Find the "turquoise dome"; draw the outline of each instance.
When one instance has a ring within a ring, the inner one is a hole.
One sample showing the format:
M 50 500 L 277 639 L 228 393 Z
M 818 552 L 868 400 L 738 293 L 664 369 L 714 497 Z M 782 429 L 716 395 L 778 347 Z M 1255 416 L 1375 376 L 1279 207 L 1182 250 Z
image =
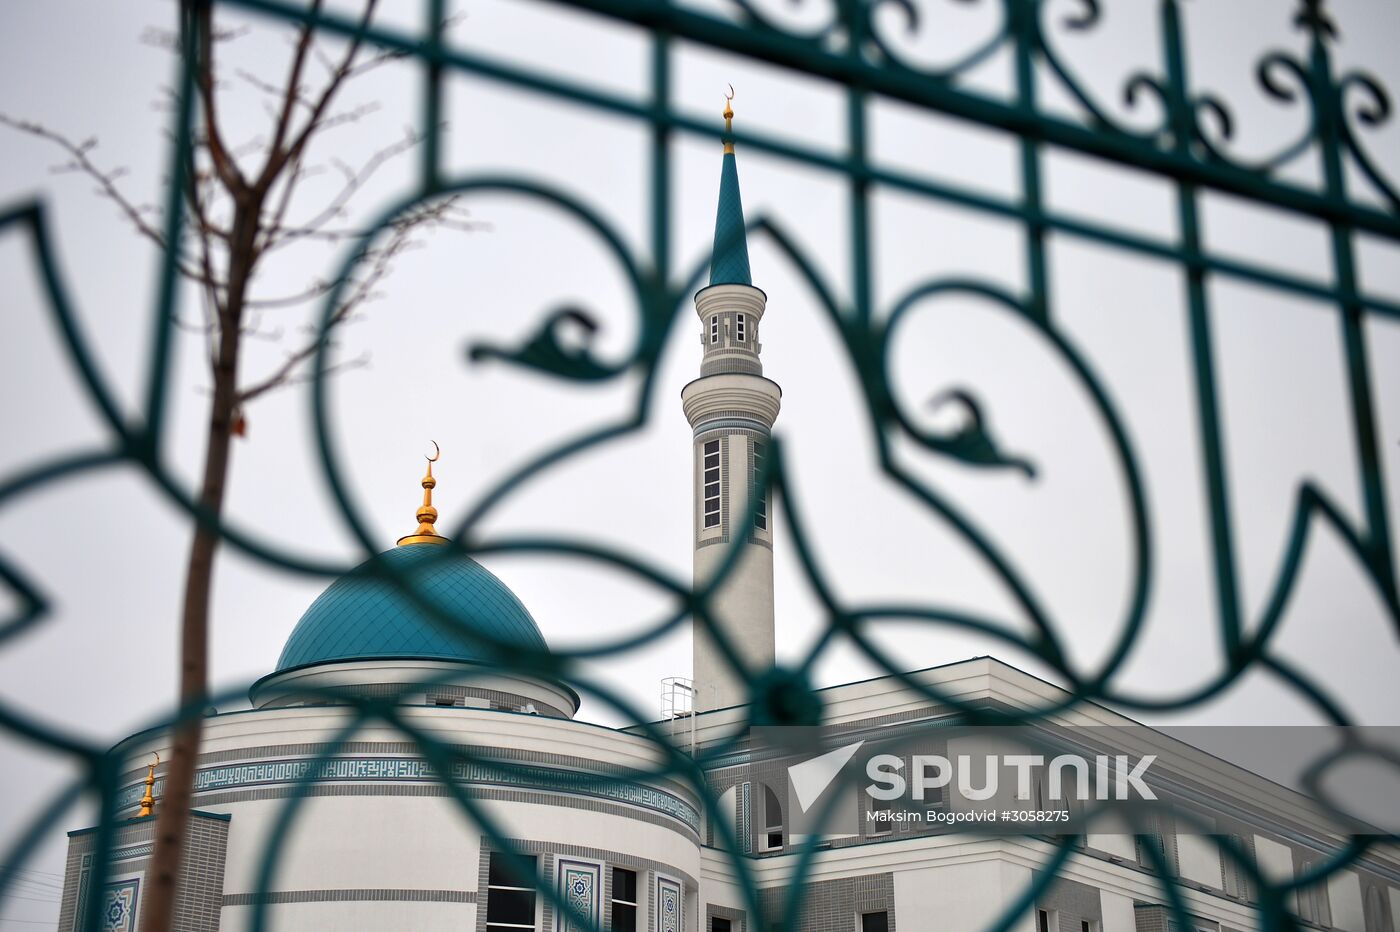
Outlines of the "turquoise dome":
M 288 639 L 277 664 L 277 671 L 336 661 L 391 659 L 422 659 L 491 663 L 489 648 L 445 630 L 411 603 L 391 582 L 376 575 L 376 563 L 405 575 L 424 599 L 470 634 L 479 633 L 521 647 L 545 651 L 547 644 L 528 610 L 505 584 L 469 556 L 445 552 L 441 544 L 413 543 L 397 547 L 365 562 L 329 586 L 306 610 Z

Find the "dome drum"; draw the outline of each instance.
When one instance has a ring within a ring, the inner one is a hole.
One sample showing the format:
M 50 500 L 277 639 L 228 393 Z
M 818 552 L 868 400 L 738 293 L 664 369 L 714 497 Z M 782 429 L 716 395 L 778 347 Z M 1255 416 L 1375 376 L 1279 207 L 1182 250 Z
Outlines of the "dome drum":
M 579 696 L 564 684 L 528 677 L 483 664 L 469 664 L 427 659 L 374 659 L 318 663 L 271 674 L 254 683 L 249 696 L 255 708 L 265 709 L 333 705 L 356 699 L 380 699 L 395 697 L 399 705 L 503 711 L 557 718 L 572 718 L 579 707 Z

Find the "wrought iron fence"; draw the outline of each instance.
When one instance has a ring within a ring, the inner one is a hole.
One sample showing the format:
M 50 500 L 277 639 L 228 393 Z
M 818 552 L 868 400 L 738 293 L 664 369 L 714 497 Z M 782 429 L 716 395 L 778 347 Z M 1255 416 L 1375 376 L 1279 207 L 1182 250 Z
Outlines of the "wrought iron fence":
M 840 154 L 747 129 L 731 134 L 742 146 L 840 178 L 849 200 L 852 286 L 843 298 L 776 217 L 750 224 L 790 258 L 830 319 L 856 373 L 884 472 L 957 532 L 982 557 L 1035 630 L 1028 638 L 997 617 L 934 605 L 853 605 L 835 597 L 808 545 L 801 502 L 787 484 L 782 439 L 775 437 L 760 482 L 778 491 L 793 546 L 826 611 L 825 632 L 801 664 L 748 673 L 754 724 L 808 724 L 820 714 L 806 674 L 827 648 L 845 638 L 911 692 L 975 721 L 1036 721 L 1087 701 L 1140 711 L 1177 710 L 1207 701 L 1253 670 L 1267 670 L 1337 724 L 1349 724 L 1325 688 L 1282 659 L 1271 645 L 1318 523 L 1331 526 L 1361 567 L 1391 619 L 1400 625 L 1400 602 L 1382 472 L 1367 319 L 1400 317 L 1400 302 L 1366 291 L 1358 277 L 1355 242 L 1361 233 L 1400 243 L 1400 188 L 1366 147 L 1364 131 L 1391 118 L 1390 96 L 1374 77 L 1335 65 L 1336 32 L 1323 0 L 1300 0 L 1291 16 L 1308 43 L 1305 57 L 1275 50 L 1258 59 L 1256 78 L 1269 99 L 1306 108 L 1306 127 L 1297 139 L 1264 158 L 1244 159 L 1231 153 L 1233 119 L 1228 103 L 1192 83 L 1179 0 L 1160 0 L 1160 60 L 1145 63 L 1121 91 L 1130 108 L 1152 101 L 1161 119 L 1147 129 L 1127 126 L 1090 89 L 1055 43 L 1060 30 L 1093 30 L 1102 17 L 1099 1 L 984 0 L 1000 12 L 999 28 L 952 63 L 934 69 L 909 60 L 889 37 L 886 10 L 910 30 L 933 29 L 931 14 L 909 0 L 833 0 L 821 24 L 794 32 L 752 0 L 730 0 L 724 17 L 668 0 L 552 0 L 646 30 L 651 51 L 648 93 L 636 99 L 523 67 L 508 58 L 454 48 L 444 36 L 444 0 L 427 0 L 424 31 L 410 33 L 279 0 L 220 0 L 221 5 L 399 52 L 422 69 L 422 158 L 414 188 L 384 210 L 344 256 L 320 321 L 327 333 L 340 292 L 376 234 L 415 205 L 453 193 L 510 192 L 563 209 L 590 229 L 626 272 L 639 328 L 636 345 L 620 364 L 564 347 L 549 324 L 516 349 L 477 347 L 470 361 L 503 360 L 553 379 L 588 382 L 641 374 L 643 388 L 629 416 L 551 449 L 490 490 L 456 529 L 446 553 L 560 553 L 613 566 L 671 594 L 674 609 L 637 634 L 577 649 L 535 653 L 473 633 L 471 641 L 519 671 L 566 680 L 628 718 L 659 750 L 662 765 L 638 777 L 674 777 L 692 786 L 755 916 L 761 914 L 752 872 L 705 782 L 704 763 L 732 746 L 705 747 L 695 759 L 614 689 L 581 673 L 576 662 L 634 649 L 691 620 L 709 630 L 738 667 L 740 658 L 712 621 L 710 599 L 738 559 L 739 540 L 712 582 L 698 591 L 644 559 L 595 543 L 548 538 L 477 539 L 470 531 L 503 497 L 555 464 L 643 427 L 665 337 L 702 271 L 671 267 L 672 208 L 670 144 L 677 133 L 719 138 L 721 126 L 682 114 L 671 97 L 675 43 L 695 43 L 834 83 L 845 93 L 845 148 Z M 1134 580 L 1115 646 L 1095 670 L 1070 664 L 1059 625 L 1011 560 L 945 492 L 903 469 L 891 454 L 892 438 L 906 435 L 936 455 L 979 467 L 1012 462 L 976 424 L 944 435 L 921 428 L 897 400 L 886 364 L 900 319 L 921 299 L 946 294 L 974 296 L 1002 307 L 1028 324 L 1081 382 L 1107 432 L 1128 493 Z M 1113 398 L 1083 352 L 1059 324 L 1048 281 L 1047 238 L 1053 234 L 1170 262 L 1185 281 L 1195 407 L 1203 456 L 1214 595 L 1226 668 L 1207 684 L 1164 699 L 1139 695 L 1115 680 L 1148 612 L 1154 540 L 1140 464 Z M 1297 490 L 1286 548 L 1260 616 L 1248 619 L 1240 597 L 1207 282 L 1237 280 L 1333 305 L 1344 342 L 1349 416 L 1364 508 L 1360 522 L 1349 519 L 1322 488 L 1304 481 Z M 530 176 L 454 174 L 443 168 L 440 127 L 444 81 L 454 73 L 471 74 L 632 121 L 648 130 L 649 243 L 637 250 L 583 197 Z M 167 256 L 153 313 L 144 403 L 138 412 L 124 409 L 97 365 L 55 257 L 47 214 L 37 201 L 0 214 L 0 228 L 18 228 L 29 238 L 54 320 L 78 378 L 110 431 L 109 443 L 33 465 L 0 481 L 0 504 L 10 504 L 45 486 L 117 466 L 135 466 L 193 521 L 214 525 L 226 543 L 270 566 L 329 576 L 345 571 L 203 513 L 160 455 L 167 427 L 177 270 Z M 885 309 L 874 306 L 871 197 L 886 188 L 1012 221 L 1024 228 L 1026 288 L 1017 291 L 973 276 L 923 281 Z M 1061 702 L 1011 713 L 989 711 L 911 678 L 868 637 L 872 622 L 891 615 L 975 631 L 1033 653 L 1055 669 L 1069 691 Z M 911 170 L 877 165 L 868 156 L 870 111 L 877 100 L 895 100 L 1002 132 L 1019 147 L 1020 196 L 981 193 Z M 1046 150 L 1078 152 L 1164 180 L 1174 189 L 1178 235 L 1149 235 L 1055 211 L 1047 204 L 1042 185 Z M 0 859 L 0 896 L 28 857 L 84 793 L 102 801 L 95 848 L 111 854 L 124 764 L 121 755 L 3 706 L 0 721 L 10 740 L 31 742 L 80 762 L 84 775 L 32 818 Z M 1225 193 L 1309 221 L 1330 237 L 1332 283 L 1212 251 L 1205 244 L 1199 204 L 1207 192 Z M 354 713 L 316 761 L 324 761 L 368 722 L 383 722 L 398 730 L 440 775 L 464 764 L 508 770 L 514 765 L 441 743 L 403 715 L 393 700 L 339 697 Z M 1266 926 L 1287 927 L 1289 893 L 1355 863 L 1376 839 L 1357 837 L 1312 873 L 1287 882 L 1265 878 L 1247 850 L 1223 839 L 1224 855 L 1251 876 Z M 323 341 L 311 392 L 321 467 L 348 525 L 368 555 L 378 550 L 339 465 L 323 376 L 331 364 Z M 177 242 L 185 216 L 180 199 L 199 111 L 187 55 L 178 88 L 165 208 L 166 242 Z M 0 574 L 22 605 L 0 628 L 0 644 L 43 622 L 52 605 L 18 560 L 5 557 Z M 1000 100 L 967 88 L 960 78 L 999 52 L 1014 59 L 1014 94 Z M 1074 848 L 1063 838 L 1034 882 L 1003 910 L 996 929 L 1007 929 L 1053 882 Z M 263 858 L 258 890 L 270 889 L 303 795 L 288 799 Z M 508 834 L 469 791 L 444 779 L 449 795 L 501 850 L 510 851 Z M 1161 852 L 1148 848 L 1166 900 L 1180 923 L 1190 919 Z M 1081 110 L 1074 119 L 1040 107 L 1047 75 Z M 465 636 L 388 566 L 379 568 L 451 634 Z M 1288 181 L 1287 168 L 1307 157 L 1321 160 L 1320 185 Z M 819 849 L 802 847 L 790 891 L 798 891 Z M 110 865 L 101 857 L 92 883 L 100 889 Z M 253 927 L 267 922 L 265 899 L 258 901 Z M 1364 198 L 1348 189 L 1355 178 L 1371 188 Z M 542 895 L 563 910 L 555 890 Z

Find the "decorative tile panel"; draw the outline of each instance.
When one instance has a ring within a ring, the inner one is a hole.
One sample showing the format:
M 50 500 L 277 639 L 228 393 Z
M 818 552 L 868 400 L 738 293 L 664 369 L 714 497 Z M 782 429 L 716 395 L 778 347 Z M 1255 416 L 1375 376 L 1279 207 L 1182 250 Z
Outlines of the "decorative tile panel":
M 657 932 L 681 932 L 683 925 L 683 904 L 682 887 L 679 881 L 663 875 L 657 874 L 654 901 L 655 918 L 654 927 Z
M 589 932 L 601 924 L 601 864 L 560 857 L 557 861 L 556 876 L 560 898 L 570 907 L 570 912 L 560 911 L 555 912 L 555 932 Z M 588 918 L 586 925 L 576 922 L 573 913 Z
M 101 917 L 99 927 L 104 932 L 135 932 L 140 882 L 137 877 L 106 885 L 101 903 Z
M 735 822 L 738 839 L 744 853 L 751 854 L 753 849 L 753 841 L 750 816 L 751 810 L 752 784 L 744 781 L 739 787 L 739 791 L 736 795 L 736 814 Z

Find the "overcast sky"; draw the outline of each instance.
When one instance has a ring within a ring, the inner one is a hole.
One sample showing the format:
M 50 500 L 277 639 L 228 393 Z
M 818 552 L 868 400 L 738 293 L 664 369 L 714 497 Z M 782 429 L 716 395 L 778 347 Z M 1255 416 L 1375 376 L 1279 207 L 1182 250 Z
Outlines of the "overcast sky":
M 509 197 L 474 197 L 468 205 L 483 230 L 441 234 L 397 264 L 378 301 L 341 335 L 343 357 L 370 363 L 334 378 L 331 407 L 338 450 L 360 506 L 384 547 L 411 530 L 428 440 L 442 444 L 437 503 L 446 529 L 490 486 L 534 454 L 631 409 L 640 386 L 631 376 L 585 389 L 499 364 L 469 365 L 464 349 L 480 339 L 516 346 L 559 304 L 581 303 L 599 318 L 598 354 L 621 359 L 637 336 L 636 310 L 622 275 L 595 237 L 556 210 Z M 952 298 L 924 303 L 907 319 L 890 362 L 901 401 L 912 411 L 953 385 L 976 389 L 999 442 L 1038 464 L 1038 476 L 969 469 L 896 441 L 900 463 L 950 497 L 1014 561 L 1056 620 L 1077 663 L 1093 664 L 1117 635 L 1129 593 L 1131 551 L 1122 480 L 1087 394 L 1045 340 L 992 305 Z M 189 524 L 134 470 L 113 470 L 49 486 L 0 511 L 0 546 L 56 603 L 53 616 L 0 654 L 0 701 L 106 744 L 157 716 L 174 697 L 177 617 Z M 1051 314 L 1112 394 L 1145 474 L 1155 547 L 1152 611 L 1121 681 L 1143 695 L 1176 695 L 1220 670 L 1181 274 L 1171 266 L 1057 235 L 1051 239 Z M 854 601 L 923 601 L 984 612 L 1024 629 L 1005 590 L 965 541 L 880 473 L 854 376 L 827 318 L 789 261 L 763 237 L 750 242 L 754 283 L 768 293 L 763 363 L 785 392 L 778 427 L 819 560 L 839 596 Z M 1337 315 L 1327 306 L 1217 277 L 1210 284 L 1240 576 L 1248 615 L 1256 619 L 1277 571 L 1299 481 L 1317 481 L 1350 517 L 1361 514 Z M 100 142 L 94 160 L 130 171 L 121 182 L 134 201 L 157 201 L 167 157 L 161 96 L 173 63 L 141 35 L 174 22 L 171 2 L 108 4 L 28 0 L 0 10 L 0 112 Z M 579 456 L 504 501 L 484 532 L 574 534 L 623 546 L 683 580 L 690 574 L 690 435 L 677 396 L 699 369 L 698 322 L 688 301 L 670 338 L 644 433 Z M 446 159 L 451 173 L 510 173 L 565 188 L 597 210 L 645 261 L 649 209 L 643 126 L 460 75 L 450 81 Z M 158 256 L 81 177 L 50 173 L 61 158 L 52 145 L 0 128 L 0 206 L 38 197 L 46 205 L 62 271 L 105 374 L 133 411 L 141 394 Z M 1396 636 L 1354 560 L 1328 532 L 1315 535 L 1278 647 L 1364 723 L 1400 724 Z M 0 237 L 3 325 L 0 347 L 0 475 L 104 437 L 60 346 L 27 244 L 15 233 Z M 248 436 L 236 444 L 228 513 L 242 528 L 301 553 L 352 563 L 360 558 L 314 459 L 308 391 L 293 387 L 250 407 Z M 938 276 L 976 276 L 1017 292 L 1026 285 L 1019 225 L 881 190 L 874 211 L 876 309 L 882 316 L 909 287 Z M 627 95 L 646 93 L 646 35 L 528 2 L 462 2 L 453 41 Z M 1307 116 L 1261 95 L 1251 71 L 1267 48 L 1304 48 L 1278 0 L 1202 0 L 1186 5 L 1194 79 L 1232 104 L 1241 155 L 1263 155 L 1298 133 Z M 686 113 L 717 120 L 726 83 L 735 85 L 736 123 L 840 153 L 845 114 L 839 89 L 677 42 L 674 96 Z M 617 572 L 555 559 L 517 557 L 484 561 L 525 601 L 553 645 L 576 645 L 643 628 L 668 607 L 659 593 Z M 294 622 L 327 581 L 280 572 L 225 548 L 218 561 L 211 654 L 215 684 L 232 690 L 271 670 Z M 1019 192 L 1016 140 L 896 105 L 874 107 L 872 153 L 881 162 L 1003 197 Z M 841 177 L 740 149 L 745 210 L 780 221 L 839 295 L 848 295 L 847 200 Z M 1167 238 L 1176 231 L 1172 188 L 1142 175 L 1051 152 L 1045 159 L 1047 197 L 1057 209 Z M 1323 228 L 1208 194 L 1203 207 L 1209 248 L 1326 283 L 1332 272 Z M 1119 89 L 1136 69 L 1158 70 L 1152 4 L 1114 3 L 1098 31 L 1056 39 L 1110 112 L 1141 126 L 1144 114 L 1122 110 Z M 681 134 L 673 144 L 674 268 L 706 260 L 719 174 L 718 143 Z M 345 102 L 378 102 L 378 112 L 322 141 L 318 155 L 360 161 L 418 119 L 416 69 L 397 64 L 351 87 Z M 1400 89 L 1400 9 L 1382 0 L 1335 2 L 1340 60 Z M 1400 525 L 1400 323 L 1367 323 L 1392 528 Z M 663 675 L 689 675 L 689 633 L 681 631 L 596 665 L 596 672 L 651 716 Z M 195 336 L 182 336 L 167 454 L 186 478 L 198 475 L 208 382 Z M 73 770 L 61 759 L 2 738 L 0 841 Z M 1288 688 L 1255 673 L 1186 719 L 1199 723 L 1311 723 L 1316 714 Z M 797 662 L 822 630 L 817 605 L 781 523 L 776 545 L 778 655 Z M 990 652 L 1033 673 L 1046 671 L 1023 651 L 943 629 L 903 626 L 882 632 L 882 644 L 910 670 Z M 926 4 L 936 27 L 909 41 L 909 54 L 935 60 L 974 43 L 1000 4 Z M 231 64 L 280 81 L 288 37 L 259 20 L 225 19 L 252 28 L 228 50 Z M 270 340 L 252 342 L 245 372 L 268 372 L 300 339 L 312 308 L 264 315 Z M 334 272 L 338 251 L 306 250 L 268 267 L 259 292 L 273 296 Z M 1364 288 L 1400 301 L 1400 247 L 1358 239 Z M 352 221 L 375 215 L 410 186 L 412 159 L 389 166 L 356 202 Z M 873 666 L 839 644 L 816 667 L 821 686 L 871 675 Z M 266 130 L 250 89 L 230 79 L 227 114 L 246 140 Z M 1400 132 L 1393 121 L 1366 138 L 1390 176 L 1400 175 Z M 1004 92 L 1009 62 L 1000 55 L 967 79 L 982 93 Z M 821 5 L 772 4 L 799 23 L 820 19 Z M 57 830 L 38 867 L 60 870 L 63 832 Z M 16 903 L 12 918 L 49 918 L 50 906 Z M 417 4 L 391 4 L 391 18 L 413 27 Z M 1066 96 L 1045 81 L 1046 105 L 1073 113 Z M 617 724 L 618 717 L 586 702 L 581 717 Z M 1289 176 L 1312 184 L 1315 163 L 1305 159 Z M 78 828 L 90 816 L 76 810 L 59 828 Z

